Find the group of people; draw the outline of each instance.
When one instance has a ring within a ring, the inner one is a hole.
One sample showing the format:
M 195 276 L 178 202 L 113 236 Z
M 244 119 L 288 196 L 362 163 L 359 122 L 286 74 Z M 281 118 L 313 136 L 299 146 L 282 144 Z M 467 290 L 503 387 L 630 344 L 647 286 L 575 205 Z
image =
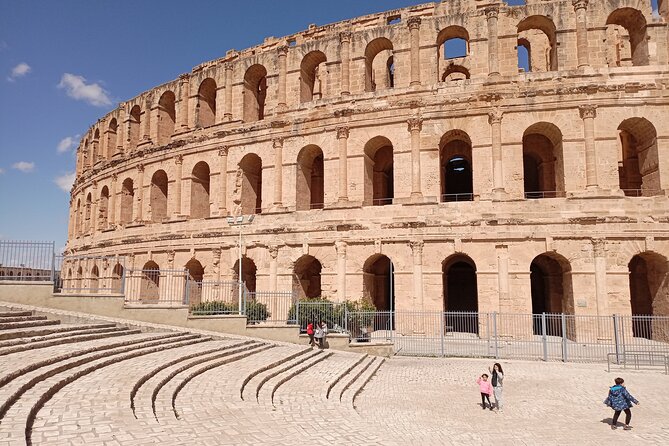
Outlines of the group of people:
M 476 381 L 479 387 L 481 398 L 481 404 L 484 411 L 488 406 L 491 411 L 496 407 L 497 411 L 501 413 L 503 406 L 503 384 L 504 376 L 502 367 L 500 363 L 495 363 L 491 369 L 489 368 L 492 377 L 489 381 L 490 376 L 484 373 Z M 494 406 L 490 399 L 491 395 L 494 395 L 495 399 L 495 404 Z
M 313 347 L 317 346 L 322 349 L 326 347 L 326 339 L 328 332 L 328 328 L 327 324 L 325 320 L 321 320 L 320 322 L 312 322 L 308 323 L 306 330 L 309 337 L 309 345 Z

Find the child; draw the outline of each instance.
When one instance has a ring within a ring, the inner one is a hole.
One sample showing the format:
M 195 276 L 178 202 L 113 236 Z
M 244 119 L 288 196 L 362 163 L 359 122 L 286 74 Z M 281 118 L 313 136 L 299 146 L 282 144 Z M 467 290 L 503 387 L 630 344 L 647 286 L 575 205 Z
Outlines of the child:
M 624 430 L 630 430 L 631 412 L 630 408 L 635 404 L 638 405 L 639 403 L 627 390 L 624 385 L 624 380 L 618 377 L 614 380 L 615 384 L 614 386 L 610 388 L 608 396 L 603 403 L 615 410 L 611 425 L 611 429 L 614 430 L 617 428 L 617 421 L 622 411 L 625 411 L 625 419 Z
M 480 391 L 481 395 L 482 407 L 484 411 L 486 407 L 486 399 L 490 409 L 492 412 L 493 408 L 490 397 L 493 391 L 491 384 L 488 380 L 488 374 L 484 374 L 476 381 L 479 386 Z
M 309 337 L 309 345 L 313 347 L 315 345 L 314 338 L 314 326 L 313 322 L 309 322 L 306 328 L 306 331 Z

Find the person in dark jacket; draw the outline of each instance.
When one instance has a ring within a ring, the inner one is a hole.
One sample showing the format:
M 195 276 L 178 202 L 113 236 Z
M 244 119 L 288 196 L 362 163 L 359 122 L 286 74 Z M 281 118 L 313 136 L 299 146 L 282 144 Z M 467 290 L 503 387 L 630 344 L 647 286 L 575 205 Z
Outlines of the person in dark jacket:
M 622 411 L 625 411 L 625 419 L 624 430 L 630 430 L 631 412 L 631 408 L 634 404 L 638 405 L 640 403 L 627 390 L 624 385 L 624 380 L 618 377 L 614 380 L 615 385 L 610 388 L 608 396 L 604 402 L 608 406 L 614 410 L 614 414 L 611 425 L 611 429 L 614 430 L 617 428 L 617 421 Z

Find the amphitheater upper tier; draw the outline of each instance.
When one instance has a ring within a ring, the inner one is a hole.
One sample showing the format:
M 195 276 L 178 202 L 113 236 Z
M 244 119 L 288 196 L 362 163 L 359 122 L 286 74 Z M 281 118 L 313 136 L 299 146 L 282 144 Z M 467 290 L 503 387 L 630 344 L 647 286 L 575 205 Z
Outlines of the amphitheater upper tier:
M 458 311 L 561 311 L 579 314 L 644 313 L 669 314 L 666 273 L 669 248 L 669 26 L 669 0 L 659 0 L 659 15 L 651 10 L 651 0 L 528 0 L 525 6 L 510 6 L 494 0 L 449 0 L 371 15 L 310 29 L 284 38 L 267 38 L 262 44 L 198 66 L 188 73 L 124 102 L 89 129 L 78 148 L 76 179 L 71 195 L 67 254 L 87 256 L 67 262 L 64 274 L 113 276 L 118 268 L 93 256 L 122 255 L 132 270 L 187 268 L 196 280 L 223 280 L 235 277 L 239 249 L 243 249 L 243 276 L 250 289 L 293 290 L 306 297 L 320 295 L 338 300 L 368 297 L 380 308 L 442 309 Z M 238 228 L 229 226 L 224 216 L 257 214 L 253 223 L 244 227 L 243 247 L 237 248 Z

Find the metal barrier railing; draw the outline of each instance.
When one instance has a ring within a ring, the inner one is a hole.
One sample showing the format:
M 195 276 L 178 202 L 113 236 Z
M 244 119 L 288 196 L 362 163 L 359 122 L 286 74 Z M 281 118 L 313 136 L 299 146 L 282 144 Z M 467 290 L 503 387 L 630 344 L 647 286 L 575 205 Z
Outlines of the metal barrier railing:
M 121 256 L 55 256 L 55 263 L 56 276 L 54 280 L 54 292 L 63 294 L 74 295 L 119 294 L 124 294 L 126 277 L 125 257 Z
M 291 314 L 291 308 L 297 303 L 296 294 L 291 291 L 259 291 L 255 292 L 247 292 L 245 295 L 245 313 L 247 317 L 247 322 L 253 324 L 263 323 L 280 324 L 293 324 L 297 321 Z
M 0 240 L 0 280 L 25 281 L 53 281 L 56 274 L 54 264 L 55 242 L 23 241 Z
M 125 278 L 125 303 L 130 304 L 176 306 L 181 306 L 188 305 L 190 294 L 194 293 L 190 277 L 187 270 L 183 269 L 128 269 Z
M 373 206 L 382 206 L 394 204 L 393 203 L 394 198 L 390 197 L 388 198 L 381 198 L 373 199 L 372 202 Z
M 627 351 L 621 355 L 616 353 L 607 353 L 607 371 L 611 373 L 611 368 L 612 364 L 618 365 L 622 365 L 623 369 L 627 369 L 628 364 L 634 367 L 635 370 L 639 370 L 643 368 L 650 368 L 663 367 L 665 374 L 669 375 L 669 354 L 663 354 L 648 352 L 633 352 Z
M 524 195 L 526 199 L 534 199 L 555 198 L 562 198 L 566 197 L 565 191 L 525 191 Z
M 441 199 L 442 202 L 454 202 L 469 201 L 473 201 L 474 197 L 474 193 L 457 193 L 455 194 L 442 194 Z

